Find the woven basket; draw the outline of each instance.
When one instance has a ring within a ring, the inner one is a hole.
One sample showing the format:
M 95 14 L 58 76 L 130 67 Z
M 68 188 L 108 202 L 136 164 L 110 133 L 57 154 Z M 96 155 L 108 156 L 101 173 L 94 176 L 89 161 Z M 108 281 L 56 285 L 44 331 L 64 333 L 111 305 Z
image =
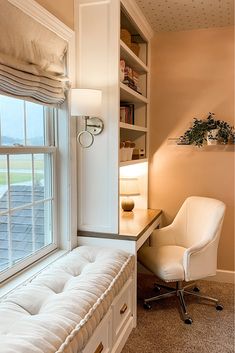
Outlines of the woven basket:
M 136 43 L 131 43 L 129 47 L 130 47 L 130 48 L 135 54 L 137 57 L 139 54 L 140 48 L 138 44 Z
M 124 29 L 121 29 L 121 40 L 128 46 L 132 45 L 131 44 L 131 35 L 128 30 Z

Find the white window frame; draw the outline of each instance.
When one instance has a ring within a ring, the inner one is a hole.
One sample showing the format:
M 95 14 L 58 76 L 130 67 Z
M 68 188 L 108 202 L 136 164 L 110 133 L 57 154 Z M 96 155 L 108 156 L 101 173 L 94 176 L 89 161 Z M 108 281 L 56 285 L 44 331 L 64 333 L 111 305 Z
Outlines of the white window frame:
M 76 144 L 76 118 L 70 116 L 70 93 L 68 93 L 67 101 L 57 110 L 56 147 L 59 153 L 55 154 L 56 164 L 55 172 L 57 189 L 55 193 L 57 196 L 54 206 L 57 214 L 54 235 L 58 240 L 58 249 L 62 249 L 68 251 L 77 246 L 77 173 Z M 33 0 L 7 0 L 11 3 L 65 40 L 68 42 L 67 61 L 67 74 L 73 87 L 75 81 L 75 32 L 69 28 L 49 12 Z M 23 268 L 32 265 L 32 259 L 28 258 L 21 262 Z M 45 255 L 48 255 L 48 250 L 45 246 L 45 254 L 41 254 L 40 258 Z M 11 269 L 9 269 L 8 275 L 13 275 L 14 273 L 10 273 Z M 33 261 L 38 260 L 36 255 Z M 20 266 L 17 271 L 21 270 Z
M 57 183 L 55 169 L 56 171 L 56 154 L 57 150 L 56 146 L 44 147 L 25 146 L 21 147 L 10 147 L 0 146 L 0 155 L 8 156 L 6 157 L 9 162 L 8 155 L 13 156 L 19 154 L 25 155 L 44 154 L 52 154 L 52 164 L 53 162 L 51 179 L 52 185 L 52 197 L 48 199 L 46 197 L 43 201 L 39 200 L 34 202 L 34 200 L 29 204 L 24 204 L 20 206 L 13 208 L 1 213 L 1 215 L 10 215 L 16 211 L 44 202 L 49 201 L 53 201 L 53 217 L 52 221 L 53 223 L 52 227 L 53 237 L 52 242 L 43 248 L 36 251 L 24 258 L 18 260 L 16 264 L 9 268 L 4 269 L 0 274 L 0 283 L 12 276 L 23 269 L 54 250 L 58 248 L 57 213 Z M 10 197 L 10 181 L 8 177 L 8 197 Z M 7 163 L 8 176 L 9 176 L 9 163 Z M 32 166 L 32 179 L 33 177 L 34 171 Z

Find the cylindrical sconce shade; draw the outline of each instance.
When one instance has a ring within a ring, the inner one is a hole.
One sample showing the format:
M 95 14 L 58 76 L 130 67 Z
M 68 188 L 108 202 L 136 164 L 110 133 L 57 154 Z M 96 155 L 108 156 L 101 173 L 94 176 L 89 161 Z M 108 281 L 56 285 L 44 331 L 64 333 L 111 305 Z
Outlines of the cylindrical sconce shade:
M 101 116 L 102 91 L 100 90 L 88 89 L 72 89 L 71 92 L 71 115 L 74 116 L 82 116 L 97 117 Z

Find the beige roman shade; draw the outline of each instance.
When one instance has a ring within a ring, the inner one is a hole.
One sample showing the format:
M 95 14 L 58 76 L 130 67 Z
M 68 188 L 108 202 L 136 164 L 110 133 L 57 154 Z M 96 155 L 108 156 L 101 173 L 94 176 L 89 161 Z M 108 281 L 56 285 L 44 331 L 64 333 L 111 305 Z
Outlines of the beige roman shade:
M 68 79 L 66 78 L 65 65 L 67 46 L 67 42 L 16 7 L 7 0 L 0 0 L 0 94 L 8 95 L 49 105 L 57 105 L 62 103 L 65 99 L 65 92 L 68 86 Z

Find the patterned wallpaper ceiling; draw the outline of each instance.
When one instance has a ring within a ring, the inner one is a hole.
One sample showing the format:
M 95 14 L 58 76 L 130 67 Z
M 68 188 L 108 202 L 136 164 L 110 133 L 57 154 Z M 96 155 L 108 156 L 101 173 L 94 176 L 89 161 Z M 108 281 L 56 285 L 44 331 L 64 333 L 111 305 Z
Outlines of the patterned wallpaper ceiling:
M 222 27 L 234 24 L 234 0 L 135 0 L 143 12 L 154 31 L 158 32 L 165 31 L 180 31 L 201 28 Z

